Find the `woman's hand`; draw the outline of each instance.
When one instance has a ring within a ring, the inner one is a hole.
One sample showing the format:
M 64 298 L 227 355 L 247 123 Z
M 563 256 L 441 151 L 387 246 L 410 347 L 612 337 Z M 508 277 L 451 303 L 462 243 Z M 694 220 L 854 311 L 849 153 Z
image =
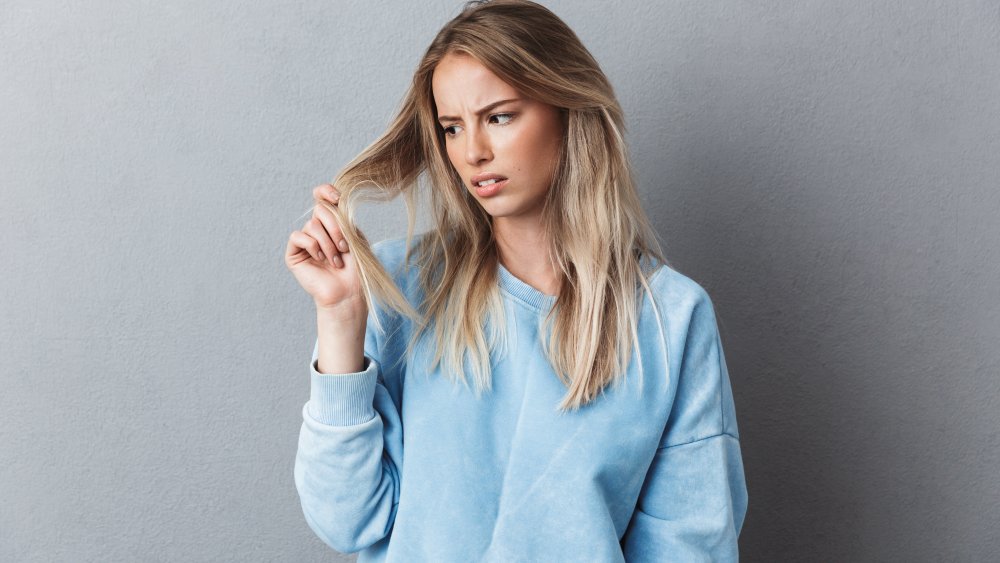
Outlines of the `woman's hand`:
M 335 313 L 343 318 L 365 318 L 367 314 L 367 305 L 361 292 L 360 278 L 353 258 L 334 215 L 320 201 L 328 201 L 336 206 L 340 194 L 330 183 L 314 187 L 313 195 L 317 202 L 311 219 L 306 222 L 302 229 L 291 233 L 285 253 L 285 263 L 300 284 L 313 299 L 318 309 Z

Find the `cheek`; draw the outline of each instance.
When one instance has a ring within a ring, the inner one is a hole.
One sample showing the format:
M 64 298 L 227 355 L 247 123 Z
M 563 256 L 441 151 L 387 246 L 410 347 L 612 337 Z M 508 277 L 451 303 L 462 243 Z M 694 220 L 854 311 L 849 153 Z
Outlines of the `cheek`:
M 532 162 L 534 169 L 547 172 L 555 168 L 561 144 L 561 138 L 553 135 L 549 129 L 543 129 L 525 137 L 528 137 L 518 146 L 525 162 Z
M 558 157 L 560 148 L 559 139 L 545 138 L 540 138 L 534 146 L 532 151 L 525 156 L 533 163 L 533 168 L 543 177 L 546 184 L 551 182 L 557 166 Z
M 450 163 L 457 171 L 459 168 L 459 159 L 458 150 L 455 144 L 446 142 L 445 147 L 447 156 Z

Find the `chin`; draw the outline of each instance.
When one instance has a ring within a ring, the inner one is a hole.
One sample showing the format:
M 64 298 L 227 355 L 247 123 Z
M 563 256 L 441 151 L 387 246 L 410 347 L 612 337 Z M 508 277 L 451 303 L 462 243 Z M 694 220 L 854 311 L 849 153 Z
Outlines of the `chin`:
M 508 218 L 521 217 L 529 215 L 524 209 L 508 206 L 495 204 L 494 202 L 489 202 L 481 206 L 492 219 L 503 218 Z
M 494 218 L 498 217 L 502 217 L 508 215 L 505 209 L 501 208 L 500 206 L 492 205 L 489 203 L 480 202 L 482 209 L 489 215 Z

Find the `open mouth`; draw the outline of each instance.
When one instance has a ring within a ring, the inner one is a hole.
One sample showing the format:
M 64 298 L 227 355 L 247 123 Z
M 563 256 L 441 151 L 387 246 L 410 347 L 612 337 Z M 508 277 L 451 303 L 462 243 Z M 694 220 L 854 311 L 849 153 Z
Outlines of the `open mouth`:
M 475 185 L 477 194 L 482 197 L 486 197 L 494 195 L 500 191 L 507 183 L 508 179 L 495 179 L 491 178 L 491 179 L 476 183 Z
M 471 177 L 470 183 L 475 187 L 484 187 L 507 180 L 507 178 L 498 174 L 482 174 Z

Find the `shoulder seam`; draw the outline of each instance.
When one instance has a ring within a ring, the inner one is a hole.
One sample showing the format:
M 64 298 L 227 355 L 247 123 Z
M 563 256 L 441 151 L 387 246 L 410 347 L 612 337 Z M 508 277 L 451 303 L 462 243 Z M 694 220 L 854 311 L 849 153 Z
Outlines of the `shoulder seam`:
M 721 432 L 721 433 L 710 436 L 705 437 L 678 444 L 674 444 L 663 446 L 658 447 L 657 451 L 671 448 L 681 446 L 688 445 L 704 441 L 715 438 L 727 436 L 739 441 L 739 437 L 733 434 L 726 432 Z

